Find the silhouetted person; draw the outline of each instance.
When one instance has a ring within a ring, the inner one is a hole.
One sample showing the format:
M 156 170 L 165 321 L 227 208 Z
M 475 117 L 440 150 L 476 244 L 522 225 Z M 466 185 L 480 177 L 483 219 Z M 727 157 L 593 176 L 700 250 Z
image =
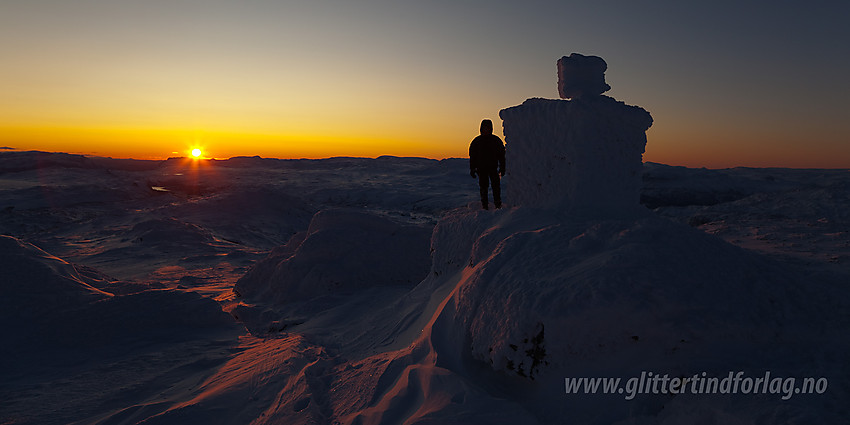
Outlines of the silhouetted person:
M 478 176 L 482 207 L 488 210 L 488 185 L 492 185 L 495 208 L 501 208 L 500 177 L 505 175 L 505 148 L 501 139 L 493 133 L 493 125 L 491 120 L 486 119 L 481 122 L 480 135 L 474 138 L 470 145 L 469 151 L 470 163 L 470 175 L 474 178 Z

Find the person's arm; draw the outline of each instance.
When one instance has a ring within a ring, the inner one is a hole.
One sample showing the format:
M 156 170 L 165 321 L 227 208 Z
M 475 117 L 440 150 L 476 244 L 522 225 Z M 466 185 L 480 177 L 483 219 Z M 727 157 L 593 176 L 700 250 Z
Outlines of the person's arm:
M 504 176 L 506 171 L 506 149 L 500 138 L 499 140 L 499 171 L 501 176 Z
M 477 158 L 478 156 L 476 142 L 475 138 L 471 143 L 469 149 L 469 156 L 470 174 L 473 178 L 477 177 L 476 173 L 477 165 Z

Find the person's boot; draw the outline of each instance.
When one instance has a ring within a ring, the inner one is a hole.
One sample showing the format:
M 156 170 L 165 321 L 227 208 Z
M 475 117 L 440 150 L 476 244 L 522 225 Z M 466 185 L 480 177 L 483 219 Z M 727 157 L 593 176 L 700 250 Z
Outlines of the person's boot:
M 500 202 L 495 202 L 495 208 L 497 209 L 501 209 L 502 205 L 502 203 Z
M 485 210 L 489 210 L 489 206 L 487 202 L 482 202 L 482 208 Z

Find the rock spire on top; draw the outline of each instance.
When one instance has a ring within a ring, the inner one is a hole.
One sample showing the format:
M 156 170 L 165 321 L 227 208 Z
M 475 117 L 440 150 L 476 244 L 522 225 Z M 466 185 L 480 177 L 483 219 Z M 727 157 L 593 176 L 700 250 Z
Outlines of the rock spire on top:
M 611 87 L 606 83 L 604 74 L 607 69 L 607 64 L 601 57 L 595 56 L 587 56 L 572 52 L 569 56 L 565 56 L 557 61 L 558 77 L 558 89 L 560 97 L 566 99 L 578 98 L 584 96 L 596 96 L 608 91 Z

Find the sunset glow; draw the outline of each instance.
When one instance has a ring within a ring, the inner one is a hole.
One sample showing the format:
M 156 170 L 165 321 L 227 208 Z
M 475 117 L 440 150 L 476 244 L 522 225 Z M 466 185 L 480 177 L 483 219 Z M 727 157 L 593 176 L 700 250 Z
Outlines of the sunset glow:
M 198 158 L 202 155 L 202 151 L 200 149 L 196 148 L 194 149 L 192 149 L 191 154 L 193 157 Z
M 188 0 L 174 4 L 134 1 L 111 4 L 90 0 L 75 2 L 48 0 L 10 3 L 0 7 L 0 49 L 5 55 L 0 77 L 0 147 L 162 160 L 178 147 L 201 139 L 215 157 L 252 156 L 299 158 L 396 155 L 437 158 L 463 157 L 483 118 L 494 119 L 496 135 L 502 136 L 497 112 L 532 97 L 558 98 L 555 60 L 574 51 L 601 56 L 608 62 L 607 80 L 613 89 L 605 94 L 649 110 L 654 117 L 645 160 L 692 166 L 734 166 L 849 167 L 850 161 L 850 120 L 844 119 L 850 86 L 840 83 L 850 71 L 850 57 L 829 47 L 849 43 L 846 2 L 818 9 L 774 4 L 769 14 L 744 8 L 730 14 L 726 8 L 671 3 L 663 15 L 633 1 L 602 7 L 544 0 L 529 6 L 505 2 L 487 3 L 487 19 L 478 19 L 483 6 L 467 2 L 450 6 L 426 2 L 388 6 L 380 2 L 233 2 Z M 813 60 L 787 60 L 791 50 Z M 805 23 L 788 32 L 787 22 Z M 706 37 L 722 27 L 722 36 Z

